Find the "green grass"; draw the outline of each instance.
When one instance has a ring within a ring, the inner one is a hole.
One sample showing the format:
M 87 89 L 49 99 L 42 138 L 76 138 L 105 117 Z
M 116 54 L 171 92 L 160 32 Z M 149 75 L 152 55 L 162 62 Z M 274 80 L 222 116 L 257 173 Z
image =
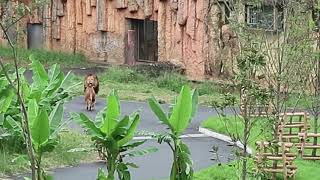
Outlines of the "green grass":
M 67 131 L 61 133 L 60 142 L 52 152 L 44 154 L 43 162 L 43 166 L 48 169 L 53 168 L 75 165 L 84 162 L 91 162 L 96 160 L 96 154 L 93 152 L 66 152 L 69 150 L 75 148 L 88 148 L 92 145 L 90 138 L 88 136 L 73 132 Z M 5 175 L 10 175 L 24 172 L 29 170 L 28 163 L 28 158 L 25 152 L 14 151 L 15 148 L 10 148 L 6 146 L 0 149 L 0 177 L 3 177 Z
M 213 166 L 209 168 L 204 169 L 195 173 L 194 178 L 194 180 L 209 180 L 207 179 L 214 180 L 230 180 L 237 179 L 236 172 L 236 168 L 231 165 L 233 164 L 227 165 L 228 164 L 224 164 L 220 166 Z
M 186 77 L 174 72 L 164 72 L 159 74 L 159 76 L 154 76 L 153 73 L 145 72 L 141 73 L 133 68 L 114 66 L 110 66 L 105 72 L 99 75 L 100 86 L 99 97 L 106 97 L 112 89 L 118 90 L 119 97 L 121 100 L 125 100 L 146 101 L 149 97 L 154 96 L 161 101 L 165 103 L 170 103 L 179 92 L 183 85 L 188 85 L 193 88 L 197 88 L 200 94 L 199 99 L 200 104 L 210 104 L 214 100 L 220 100 L 222 96 L 221 93 L 224 93 L 226 85 L 217 84 L 212 82 L 205 82 L 197 83 L 188 81 Z M 74 93 L 79 95 L 83 95 L 83 84 L 78 85 L 80 86 L 75 87 Z M 79 82 L 83 82 L 83 77 L 79 77 L 75 79 L 75 83 Z
M 77 53 L 75 54 L 56 51 L 51 51 L 43 49 L 30 49 L 18 48 L 17 50 L 19 67 L 20 66 L 27 66 L 30 62 L 28 59 L 31 54 L 38 60 L 46 66 L 49 66 L 54 64 L 57 63 L 64 67 L 73 67 L 86 66 L 90 65 L 86 62 L 86 58 L 83 54 Z M 6 63 L 12 63 L 12 61 L 13 57 L 11 48 L 4 46 L 0 46 L 0 57 L 4 58 Z
M 213 166 L 209 168 L 200 171 L 196 173 L 196 180 L 200 180 L 211 177 L 218 180 L 222 179 L 229 179 L 231 180 L 236 179 L 236 167 L 227 165 L 223 165 L 221 166 Z M 237 127 L 241 130 L 243 129 L 243 125 L 240 121 L 240 119 L 234 120 L 234 118 L 227 116 L 229 119 L 227 125 L 224 124 L 222 120 L 218 117 L 212 117 L 207 120 L 202 122 L 201 126 L 223 134 L 228 134 L 226 130 L 226 126 L 229 128 L 229 132 L 236 132 Z M 317 177 L 320 172 L 320 161 L 313 162 L 315 161 L 309 161 L 298 159 L 294 162 L 297 165 L 298 169 L 296 177 L 297 180 L 313 180 Z M 262 129 L 267 129 L 271 128 L 264 122 L 262 118 L 262 122 L 258 122 L 252 131 L 252 135 L 249 140 L 251 148 L 254 149 L 256 141 L 260 140 L 267 139 L 270 134 L 268 130 L 266 132 L 260 133 Z M 280 175 L 279 179 L 282 179 Z
M 217 116 L 213 117 L 211 117 L 207 119 L 208 120 L 202 122 L 201 127 L 207 128 L 219 133 L 229 135 L 227 136 L 239 135 L 241 139 L 243 137 L 243 133 L 244 125 L 241 118 L 240 117 L 228 116 L 227 116 L 223 119 L 221 119 Z M 254 148 L 256 140 L 265 140 L 271 137 L 271 133 L 270 121 L 266 118 L 259 118 L 258 120 L 257 118 L 255 125 L 252 129 L 250 138 L 249 139 L 249 145 Z

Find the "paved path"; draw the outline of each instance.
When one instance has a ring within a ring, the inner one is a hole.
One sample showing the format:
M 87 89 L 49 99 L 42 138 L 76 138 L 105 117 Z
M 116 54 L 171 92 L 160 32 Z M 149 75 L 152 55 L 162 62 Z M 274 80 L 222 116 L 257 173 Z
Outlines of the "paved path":
M 137 110 L 141 110 L 140 114 L 141 118 L 141 122 L 138 127 L 138 131 L 162 132 L 166 130 L 166 126 L 162 125 L 152 111 L 147 103 L 143 102 L 139 102 L 121 101 L 121 111 L 123 115 L 129 115 Z M 65 118 L 67 118 L 70 112 L 83 112 L 93 119 L 95 118 L 96 113 L 105 107 L 106 103 L 106 99 L 98 98 L 96 104 L 95 111 L 88 112 L 85 108 L 84 97 L 76 97 L 71 101 L 66 104 L 65 114 Z M 211 108 L 203 106 L 199 106 L 198 111 L 196 115 L 193 119 L 190 125 L 184 134 L 195 134 L 199 133 L 197 128 L 200 126 L 201 122 L 207 119 L 211 116 L 216 115 L 216 112 Z M 69 126 L 73 129 L 80 130 L 82 129 L 77 124 L 72 122 Z M 167 105 L 162 105 L 167 111 L 169 106 Z
M 140 148 L 152 146 L 159 148 L 158 152 L 141 157 L 136 157 L 131 159 L 127 159 L 127 161 L 132 161 L 139 165 L 140 168 L 136 169 L 131 169 L 132 177 L 133 180 L 140 180 L 163 179 L 169 176 L 172 159 L 172 154 L 169 148 L 166 144 L 159 145 L 155 140 L 149 140 Z M 213 145 L 219 147 L 219 157 L 221 162 L 227 162 L 233 159 L 232 152 L 232 148 L 229 147 L 227 143 L 210 137 L 200 136 L 202 137 L 186 137 L 182 139 L 190 148 L 194 162 L 194 166 L 195 170 L 199 170 L 220 162 L 211 160 L 213 154 L 209 152 Z M 162 132 L 167 130 L 165 126 L 159 123 L 159 122 L 149 107 L 147 103 L 141 102 L 135 102 L 121 101 L 121 110 L 124 115 L 134 112 L 139 108 L 141 111 L 141 122 L 138 128 L 138 131 L 158 132 Z M 52 172 L 56 180 L 94 180 L 97 175 L 97 171 L 99 167 L 105 168 L 104 163 L 94 163 L 90 164 L 82 164 L 76 167 L 57 169 Z M 91 112 L 86 111 L 83 97 L 77 97 L 66 104 L 65 118 L 67 118 L 69 112 L 84 112 L 93 119 L 98 111 L 105 107 L 106 100 L 102 99 L 97 99 L 96 110 Z M 215 115 L 215 112 L 210 108 L 202 106 L 199 106 L 198 113 L 185 133 L 186 134 L 199 135 L 198 128 L 201 122 L 211 116 Z M 70 122 L 69 127 L 74 130 L 82 131 L 79 125 L 73 122 Z M 168 105 L 163 105 L 164 109 L 168 109 Z
M 141 157 L 137 157 L 130 159 L 126 159 L 126 161 L 131 161 L 136 163 L 140 167 L 137 169 L 131 169 L 132 180 L 155 180 L 165 179 L 169 177 L 172 159 L 172 154 L 169 148 L 166 144 L 159 145 L 155 140 L 149 140 L 140 148 L 152 146 L 158 148 L 158 152 Z M 220 162 L 211 160 L 213 154 L 209 152 L 212 148 L 212 146 L 217 146 L 219 150 L 219 158 L 221 162 L 227 162 L 233 159 L 232 148 L 225 142 L 212 138 L 203 136 L 201 137 L 187 137 L 182 140 L 189 146 L 194 163 L 195 170 L 199 170 Z M 138 131 L 157 132 L 162 132 L 167 131 L 166 126 L 160 124 L 158 120 L 149 107 L 147 103 L 141 102 L 137 102 L 121 101 L 121 110 L 123 115 L 128 115 L 140 109 L 141 111 L 141 122 L 138 127 Z M 98 167 L 106 168 L 105 164 L 96 162 L 98 163 L 84 164 L 75 167 L 65 168 L 60 168 L 56 169 L 51 172 L 56 180 L 95 180 L 97 176 Z M 96 115 L 96 113 L 105 107 L 106 103 L 105 99 L 98 98 L 97 101 L 95 111 L 89 112 L 85 110 L 84 97 L 80 96 L 75 98 L 66 104 L 64 118 L 67 119 L 70 112 L 83 112 L 93 119 Z M 213 109 L 203 106 L 199 106 L 197 114 L 184 134 L 187 135 L 199 135 L 198 128 L 203 120 L 205 120 L 212 116 L 216 115 Z M 67 126 L 71 129 L 76 131 L 83 132 L 82 128 L 74 122 L 72 122 Z M 81 75 L 92 72 L 97 72 L 96 69 L 83 70 L 75 69 L 74 72 Z M 27 71 L 26 75 L 29 80 L 31 80 L 31 73 Z M 161 105 L 167 110 L 168 110 L 168 105 Z M 103 71 L 100 68 L 99 72 Z
M 155 142 L 155 140 L 151 140 L 143 145 L 144 147 L 151 146 L 159 147 L 159 151 L 142 157 L 135 157 L 131 159 L 125 159 L 128 161 L 134 162 L 140 167 L 137 169 L 130 169 L 132 180 L 157 180 L 166 179 L 169 175 L 171 166 L 172 158 L 172 154 L 168 146 L 165 144 L 160 145 Z M 192 155 L 195 170 L 199 170 L 210 166 L 218 162 L 210 160 L 213 156 L 209 152 L 213 144 L 219 147 L 220 160 L 223 162 L 228 162 L 232 157 L 231 152 L 231 148 L 226 146 L 224 142 L 210 138 L 184 138 L 183 140 L 190 148 Z M 94 163 L 92 164 L 83 164 L 76 167 L 59 169 L 54 170 L 53 174 L 56 180 L 96 180 L 98 168 L 102 167 L 106 171 L 106 166 L 102 163 Z

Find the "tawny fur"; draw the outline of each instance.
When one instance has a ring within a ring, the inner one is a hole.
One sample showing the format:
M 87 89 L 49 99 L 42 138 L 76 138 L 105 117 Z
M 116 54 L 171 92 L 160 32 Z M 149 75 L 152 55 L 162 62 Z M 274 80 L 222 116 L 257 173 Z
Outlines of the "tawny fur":
M 99 89 L 99 81 L 97 75 L 91 74 L 87 74 L 84 80 L 84 92 L 85 92 L 87 87 L 90 85 L 92 85 L 94 89 L 96 95 L 97 93 L 98 95 Z
M 86 87 L 85 93 L 85 97 L 86 107 L 88 111 L 90 111 L 94 110 L 96 95 L 94 88 L 92 85 L 90 85 Z

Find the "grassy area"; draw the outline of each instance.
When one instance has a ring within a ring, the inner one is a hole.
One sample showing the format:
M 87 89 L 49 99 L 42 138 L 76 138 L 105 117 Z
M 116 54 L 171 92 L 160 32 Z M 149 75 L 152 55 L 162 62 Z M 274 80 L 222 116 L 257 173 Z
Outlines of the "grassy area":
M 136 70 L 125 67 L 114 66 L 110 66 L 105 72 L 99 75 L 100 86 L 99 97 L 106 97 L 112 89 L 116 89 L 118 93 L 121 100 L 126 100 L 145 101 L 153 95 L 162 102 L 170 103 L 173 98 L 178 94 L 180 90 L 183 85 L 188 85 L 194 88 L 197 88 L 199 92 L 199 102 L 202 104 L 210 104 L 214 100 L 218 100 L 222 97 L 221 94 L 227 90 L 232 89 L 225 84 L 221 84 L 210 82 L 199 82 L 199 83 L 188 81 L 186 77 L 174 72 L 164 72 L 156 76 L 155 76 L 148 72 L 140 73 Z M 83 93 L 82 83 L 76 87 L 74 93 L 80 95 L 84 94 Z M 74 81 L 78 82 L 82 82 L 84 77 L 79 77 Z
M 75 148 L 86 148 L 90 147 L 91 143 L 90 137 L 76 133 L 67 131 L 62 133 L 61 134 L 61 139 L 59 143 L 53 151 L 44 155 L 43 164 L 45 168 L 53 168 L 74 165 L 84 162 L 91 162 L 96 160 L 96 154 L 93 152 L 68 152 L 68 150 Z M 29 170 L 27 155 L 26 156 L 25 152 L 17 151 L 18 148 L 5 146 L 0 148 L 0 177 L 13 174 L 22 173 Z
M 60 64 L 63 67 L 73 67 L 86 66 L 90 65 L 86 62 L 86 57 L 82 54 L 76 53 L 78 54 L 64 53 L 66 52 L 51 51 L 43 49 L 29 49 L 19 48 L 17 51 L 19 63 L 20 66 L 26 66 L 28 65 L 30 61 L 28 59 L 31 54 L 38 60 L 46 66 L 49 66 L 56 63 Z M 13 57 L 11 48 L 3 46 L 0 46 L 0 57 L 4 58 L 4 60 L 8 63 L 10 63 Z
M 230 165 L 214 166 L 207 169 L 197 172 L 196 179 L 203 180 L 206 178 L 213 177 L 218 180 L 222 179 L 236 179 L 236 169 L 231 163 Z M 298 159 L 294 162 L 297 165 L 298 169 L 296 177 L 297 180 L 314 180 L 320 172 L 320 162 L 309 161 Z M 259 140 L 267 139 L 269 133 L 268 130 L 268 126 L 267 121 L 261 121 L 263 122 L 258 122 L 252 131 L 252 135 L 250 139 L 250 145 L 254 150 L 254 143 Z M 202 127 L 204 127 L 223 134 L 227 134 L 226 127 L 222 120 L 218 117 L 212 117 L 202 123 Z M 240 121 L 240 119 L 234 120 L 234 118 L 229 116 L 229 120 L 227 126 L 230 132 L 236 132 L 237 127 L 241 130 L 243 129 L 243 125 Z M 262 131 L 264 128 L 265 132 Z

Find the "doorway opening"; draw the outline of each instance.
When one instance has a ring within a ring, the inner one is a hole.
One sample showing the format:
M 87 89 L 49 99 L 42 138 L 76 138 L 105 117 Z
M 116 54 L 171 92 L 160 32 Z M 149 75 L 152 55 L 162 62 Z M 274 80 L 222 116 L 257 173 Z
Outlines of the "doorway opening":
M 156 21 L 149 20 L 147 19 L 143 20 L 135 19 L 129 19 L 129 29 L 131 30 L 135 30 L 135 59 L 138 61 L 149 61 L 154 62 L 158 61 L 158 33 L 157 31 L 158 25 Z
M 38 49 L 43 48 L 43 28 L 42 24 L 34 24 L 28 23 L 27 26 L 27 43 L 28 49 Z

